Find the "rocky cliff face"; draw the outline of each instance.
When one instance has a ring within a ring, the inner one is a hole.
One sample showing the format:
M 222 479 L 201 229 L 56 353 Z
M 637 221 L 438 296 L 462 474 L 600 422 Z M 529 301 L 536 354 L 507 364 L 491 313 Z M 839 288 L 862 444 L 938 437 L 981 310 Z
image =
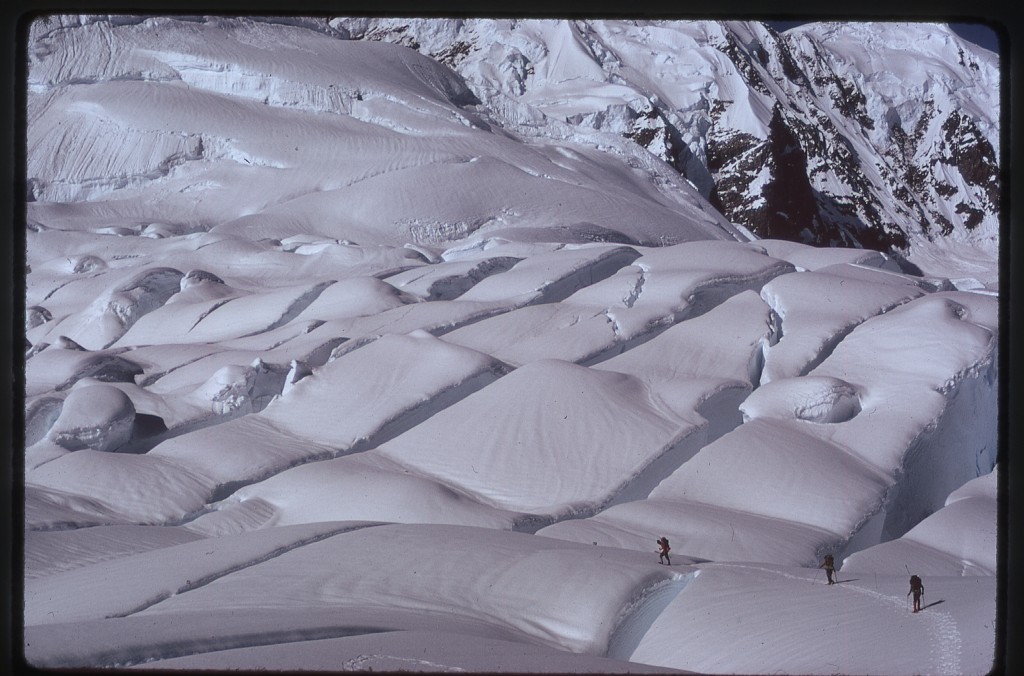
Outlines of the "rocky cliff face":
M 831 246 L 861 246 L 910 255 L 917 244 L 946 239 L 995 251 L 998 245 L 999 169 L 999 64 L 996 56 L 962 41 L 944 25 L 896 23 L 808 24 L 781 34 L 757 22 L 688 22 L 457 20 L 373 20 L 364 18 L 332 20 L 331 26 L 343 38 L 400 42 L 458 70 L 495 120 L 516 133 L 583 142 L 627 155 L 635 145 L 686 177 L 726 217 L 757 235 Z

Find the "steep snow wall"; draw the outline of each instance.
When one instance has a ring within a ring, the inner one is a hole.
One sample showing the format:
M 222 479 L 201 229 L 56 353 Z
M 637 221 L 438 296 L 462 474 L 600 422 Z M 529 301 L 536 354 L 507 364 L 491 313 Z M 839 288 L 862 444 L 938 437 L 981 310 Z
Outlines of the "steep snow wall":
M 994 359 L 982 372 L 965 378 L 947 393 L 948 401 L 946 408 L 935 425 L 925 429 L 908 450 L 894 486 L 889 491 L 879 512 L 873 515 L 851 538 L 843 547 L 841 556 L 845 557 L 868 547 L 898 538 L 943 506 L 949 494 L 972 479 L 987 475 L 994 469 L 998 451 L 997 427 L 992 424 L 993 412 L 998 410 L 997 363 Z

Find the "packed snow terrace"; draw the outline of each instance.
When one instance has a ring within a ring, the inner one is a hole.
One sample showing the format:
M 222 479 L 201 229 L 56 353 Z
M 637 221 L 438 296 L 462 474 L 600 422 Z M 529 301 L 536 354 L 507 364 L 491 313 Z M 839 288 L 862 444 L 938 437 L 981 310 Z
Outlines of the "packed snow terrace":
M 710 200 L 711 170 L 660 156 L 617 105 L 660 77 L 668 102 L 712 72 L 668 50 L 677 37 L 719 60 L 759 39 L 777 45 L 845 44 L 831 24 L 786 39 L 758 24 L 409 23 L 407 32 L 365 20 L 100 17 L 47 17 L 32 25 L 29 55 L 24 489 L 24 655 L 39 667 L 418 671 L 983 674 L 995 659 L 998 295 L 987 221 L 950 229 L 948 241 L 908 228 L 903 248 L 831 247 L 764 236 L 737 216 Z M 769 133 L 762 92 L 721 119 Z M 942 73 L 983 83 L 988 53 L 962 54 Z M 927 26 L 930 59 L 968 48 L 942 26 Z M 488 58 L 480 44 L 447 39 L 473 25 L 477 35 L 515 35 Z M 889 80 L 876 76 L 895 112 L 920 115 Z M 924 578 L 923 610 L 911 612 L 909 573 Z M 886 192 L 881 169 L 867 202 L 836 212 L 849 216 Z M 826 237 L 841 242 L 861 231 L 849 222 Z M 706 132 L 691 109 L 672 123 Z M 833 175 L 814 190 L 847 190 Z M 943 180 L 970 191 L 951 168 Z M 906 64 L 900 83 L 921 75 Z M 898 204 L 884 218 L 902 223 Z

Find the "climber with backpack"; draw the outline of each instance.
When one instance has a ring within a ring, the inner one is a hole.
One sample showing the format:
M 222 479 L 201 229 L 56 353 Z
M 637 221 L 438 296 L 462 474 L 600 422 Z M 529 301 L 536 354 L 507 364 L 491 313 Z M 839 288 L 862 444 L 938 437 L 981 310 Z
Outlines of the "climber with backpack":
M 824 561 L 820 567 L 825 569 L 828 581 L 828 585 L 836 584 L 833 578 L 834 570 L 834 559 L 832 554 L 828 554 L 824 556 Z
M 663 536 L 656 541 L 659 546 L 659 564 L 663 563 L 667 561 L 667 565 L 671 565 L 669 554 L 670 548 L 668 538 Z
M 924 590 L 922 579 L 918 575 L 913 574 L 910 579 L 910 591 L 908 591 L 908 597 L 912 592 L 913 596 L 913 612 L 915 613 L 921 611 L 921 600 Z

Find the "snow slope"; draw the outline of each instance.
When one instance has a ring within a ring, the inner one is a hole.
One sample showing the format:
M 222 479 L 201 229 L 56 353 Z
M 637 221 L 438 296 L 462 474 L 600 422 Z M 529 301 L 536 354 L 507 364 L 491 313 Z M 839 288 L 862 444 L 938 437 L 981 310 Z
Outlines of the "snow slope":
M 783 238 L 812 244 L 866 247 L 897 253 L 928 273 L 949 277 L 986 276 L 987 285 L 999 282 L 970 259 L 996 261 L 998 245 L 1000 71 L 997 55 L 960 39 L 947 25 L 918 21 L 808 23 L 781 34 L 756 21 L 588 20 L 473 18 L 444 22 L 429 19 L 360 17 L 331 20 L 331 26 L 345 38 L 405 45 L 451 66 L 504 126 L 529 137 L 576 140 L 620 155 L 666 182 L 678 172 L 731 221 L 764 238 Z
M 706 68 L 731 69 L 732 60 L 687 61 L 669 47 L 680 34 L 697 43 L 726 35 L 775 40 L 762 25 L 527 22 L 485 54 L 457 37 L 484 24 L 436 22 L 416 52 L 372 21 L 285 18 L 56 16 L 37 20 L 30 33 L 25 311 L 24 657 L 31 666 L 60 669 L 106 668 L 534 672 L 983 674 L 995 659 L 997 480 L 999 293 L 959 276 L 910 274 L 884 250 L 830 248 L 755 236 L 718 213 L 693 167 L 693 184 L 621 133 L 635 131 L 638 81 L 671 96 L 699 96 Z M 738 103 L 722 118 L 752 134 L 770 130 L 730 75 Z M 905 605 L 910 567 L 926 579 L 926 609 L 913 615 Z M 838 586 L 826 586 L 818 564 L 826 552 L 841 560 Z M 671 565 L 659 565 L 654 541 L 671 540 Z M 936 270 L 963 270 L 966 260 L 939 258 Z M 695 122 L 701 109 L 678 109 L 674 123 Z

